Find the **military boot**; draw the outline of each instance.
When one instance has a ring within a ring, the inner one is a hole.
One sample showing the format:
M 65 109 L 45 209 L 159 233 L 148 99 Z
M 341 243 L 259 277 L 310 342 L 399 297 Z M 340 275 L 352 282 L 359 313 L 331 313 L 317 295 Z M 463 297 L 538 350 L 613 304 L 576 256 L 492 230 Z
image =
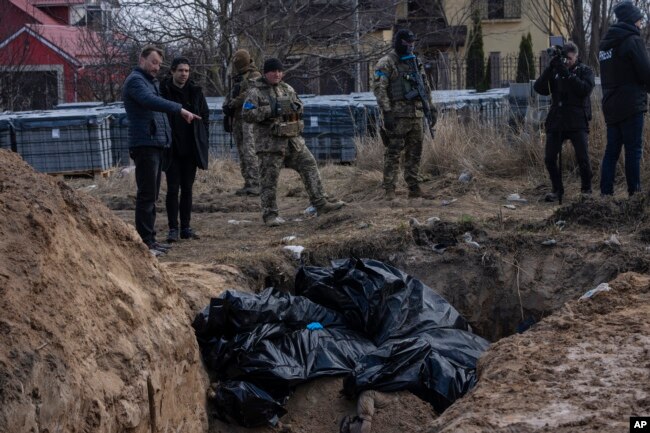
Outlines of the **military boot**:
M 415 184 L 417 185 L 411 186 L 409 188 L 408 198 L 418 198 L 423 197 L 423 193 L 419 185 Z
M 341 209 L 346 203 L 342 201 L 338 200 L 335 202 L 330 202 L 326 201 L 322 204 L 316 206 L 317 214 L 321 215 Z

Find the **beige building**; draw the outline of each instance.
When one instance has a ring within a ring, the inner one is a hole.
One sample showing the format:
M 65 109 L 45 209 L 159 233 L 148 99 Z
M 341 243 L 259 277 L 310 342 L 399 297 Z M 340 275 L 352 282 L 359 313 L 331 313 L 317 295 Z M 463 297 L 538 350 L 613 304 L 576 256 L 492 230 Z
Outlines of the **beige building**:
M 368 90 L 376 61 L 390 50 L 393 34 L 401 28 L 410 28 L 418 36 L 417 51 L 436 89 L 464 88 L 464 59 L 474 12 L 478 12 L 481 18 L 485 56 L 491 59 L 492 87 L 503 86 L 515 78 L 516 70 L 516 58 L 522 36 L 531 33 L 534 53 L 539 54 L 549 46 L 549 36 L 562 33 L 556 29 L 550 29 L 549 8 L 554 3 L 549 0 L 313 0 L 294 10 L 278 10 L 276 2 L 263 0 L 238 0 L 234 4 L 241 13 L 241 39 L 258 59 L 273 55 L 280 58 L 290 67 L 286 79 L 301 93 L 329 94 Z

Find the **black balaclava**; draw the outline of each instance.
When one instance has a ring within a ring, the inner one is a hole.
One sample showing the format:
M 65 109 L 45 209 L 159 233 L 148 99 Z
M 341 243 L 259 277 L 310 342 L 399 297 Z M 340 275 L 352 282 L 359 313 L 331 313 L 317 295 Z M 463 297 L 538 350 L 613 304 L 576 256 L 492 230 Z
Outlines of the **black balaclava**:
M 400 29 L 395 35 L 393 45 L 396 52 L 399 56 L 403 56 L 407 55 L 412 54 L 412 44 L 416 39 L 414 33 L 407 29 Z

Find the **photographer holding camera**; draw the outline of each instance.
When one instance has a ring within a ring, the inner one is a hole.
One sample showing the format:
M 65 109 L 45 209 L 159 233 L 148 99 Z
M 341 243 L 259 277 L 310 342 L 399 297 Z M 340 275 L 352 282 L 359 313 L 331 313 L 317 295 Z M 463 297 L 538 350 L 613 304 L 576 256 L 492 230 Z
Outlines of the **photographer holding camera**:
M 588 153 L 588 135 L 591 112 L 590 96 L 595 84 L 593 70 L 578 60 L 578 47 L 572 42 L 566 42 L 563 47 L 550 47 L 547 52 L 553 56 L 549 65 L 534 83 L 534 90 L 541 95 L 551 95 L 552 103 L 545 124 L 547 136 L 545 151 L 545 164 L 549 174 L 552 185 L 552 192 L 546 195 L 545 200 L 549 202 L 559 201 L 561 203 L 564 192 L 561 171 L 558 161 L 561 151 L 563 142 L 568 139 L 573 145 L 581 176 L 581 192 L 590 195 L 592 174 Z
M 640 9 L 628 1 L 621 1 L 613 8 L 618 22 L 609 27 L 599 46 L 599 57 L 603 95 L 602 104 L 607 130 L 607 143 L 601 167 L 600 189 L 603 196 L 613 195 L 616 166 L 621 150 L 625 147 L 625 174 L 629 197 L 641 190 L 640 163 L 643 152 L 643 142 L 642 138 L 644 118 L 644 114 L 647 110 L 647 93 L 650 89 L 650 60 L 647 54 L 645 44 L 640 32 L 644 17 Z

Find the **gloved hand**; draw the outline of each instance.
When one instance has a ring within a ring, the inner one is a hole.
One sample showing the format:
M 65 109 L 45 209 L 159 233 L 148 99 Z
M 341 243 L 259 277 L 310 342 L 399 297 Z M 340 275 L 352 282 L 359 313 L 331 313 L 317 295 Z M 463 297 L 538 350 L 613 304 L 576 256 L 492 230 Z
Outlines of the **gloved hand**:
M 566 78 L 570 75 L 568 69 L 562 60 L 560 56 L 555 56 L 551 61 L 551 65 L 556 73 L 562 78 Z
M 229 105 L 225 104 L 222 106 L 222 110 L 224 115 L 229 117 L 233 117 L 234 113 L 234 111 Z
M 383 129 L 387 131 L 394 129 L 396 126 L 396 120 L 392 112 L 384 112 L 383 115 Z
M 553 57 L 550 62 L 550 66 L 555 70 L 557 70 L 559 66 L 563 66 L 562 61 L 561 56 L 557 55 Z

